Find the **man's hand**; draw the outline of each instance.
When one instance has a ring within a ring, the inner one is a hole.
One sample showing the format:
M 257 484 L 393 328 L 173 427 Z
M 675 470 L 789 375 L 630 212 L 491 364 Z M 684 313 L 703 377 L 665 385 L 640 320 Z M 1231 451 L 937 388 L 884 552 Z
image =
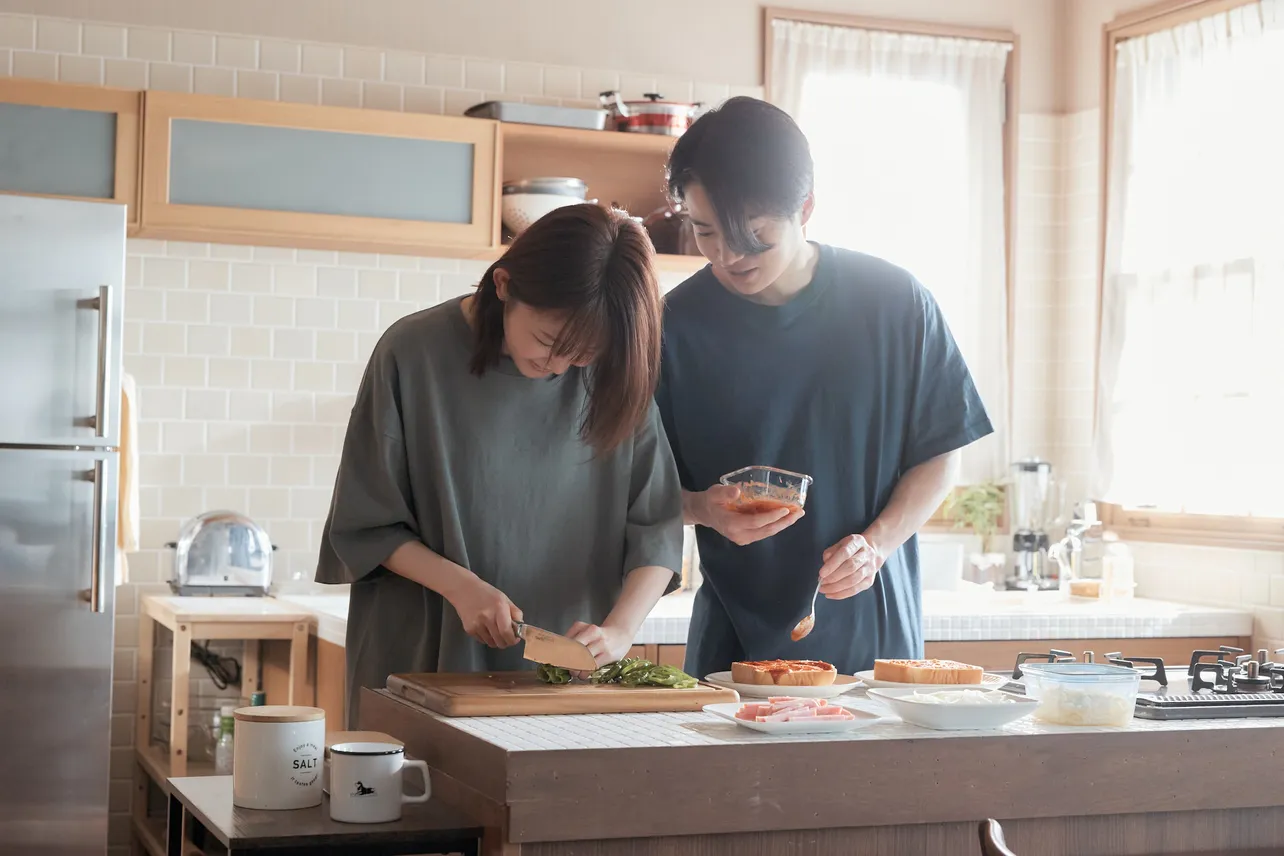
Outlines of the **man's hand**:
M 739 497 L 740 489 L 736 486 L 716 485 L 703 492 L 689 492 L 684 497 L 691 522 L 711 528 L 735 544 L 743 546 L 774 536 L 799 520 L 806 513 L 800 509 L 793 510 L 784 508 L 756 514 L 740 513 L 727 507 Z
M 833 600 L 849 598 L 871 587 L 876 574 L 884 564 L 886 557 L 868 540 L 862 535 L 849 535 L 823 552 L 824 563 L 820 570 L 820 593 Z

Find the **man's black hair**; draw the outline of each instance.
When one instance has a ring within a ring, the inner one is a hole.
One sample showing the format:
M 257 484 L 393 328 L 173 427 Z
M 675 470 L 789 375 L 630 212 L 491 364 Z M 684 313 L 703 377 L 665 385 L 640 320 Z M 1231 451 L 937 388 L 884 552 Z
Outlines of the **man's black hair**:
M 711 200 L 727 245 L 737 253 L 757 254 L 771 248 L 756 238 L 748 224 L 754 216 L 791 217 L 800 211 L 813 188 L 813 164 L 807 139 L 788 113 L 764 101 L 742 96 L 732 98 L 698 118 L 676 143 L 668 162 L 667 179 L 669 196 L 681 203 L 688 185 L 700 184 Z

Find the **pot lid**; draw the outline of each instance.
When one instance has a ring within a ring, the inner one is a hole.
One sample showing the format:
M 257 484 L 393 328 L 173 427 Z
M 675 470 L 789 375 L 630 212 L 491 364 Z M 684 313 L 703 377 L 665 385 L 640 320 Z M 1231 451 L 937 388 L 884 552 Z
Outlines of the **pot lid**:
M 238 708 L 233 713 L 234 720 L 249 722 L 288 723 L 305 722 L 323 720 L 325 716 L 324 710 L 314 707 L 290 705 L 266 705 Z
M 664 96 L 659 93 L 644 93 L 641 99 L 625 99 L 616 91 L 607 91 L 599 94 L 599 99 L 612 100 L 617 99 L 627 107 L 664 106 L 682 108 L 698 108 L 703 106 L 703 102 L 686 102 L 665 100 Z

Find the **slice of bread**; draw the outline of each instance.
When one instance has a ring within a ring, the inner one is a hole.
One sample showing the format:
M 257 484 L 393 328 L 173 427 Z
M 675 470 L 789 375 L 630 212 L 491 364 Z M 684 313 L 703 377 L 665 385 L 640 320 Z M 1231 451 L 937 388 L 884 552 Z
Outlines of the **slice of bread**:
M 732 664 L 732 681 L 739 684 L 789 686 L 818 686 L 833 685 L 837 676 L 837 671 L 834 665 L 822 661 L 806 660 L 773 660 L 762 661 L 736 662 Z
M 874 679 L 880 681 L 920 684 L 981 684 L 983 676 L 983 668 L 950 660 L 930 659 L 919 660 L 901 659 L 876 659 L 874 667 Z

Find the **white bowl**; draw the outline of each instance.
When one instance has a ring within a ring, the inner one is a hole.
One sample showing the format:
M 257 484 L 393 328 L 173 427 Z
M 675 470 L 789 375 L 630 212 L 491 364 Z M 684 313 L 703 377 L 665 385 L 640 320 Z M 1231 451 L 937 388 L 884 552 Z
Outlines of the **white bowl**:
M 517 236 L 533 223 L 552 211 L 562 207 L 585 203 L 585 199 L 566 195 L 522 193 L 503 194 L 501 209 L 503 224 Z
M 994 730 L 1030 715 L 1038 707 L 1038 702 L 1028 698 L 1008 693 L 1002 694 L 1008 699 L 1000 703 L 932 703 L 910 699 L 917 693 L 936 692 L 958 692 L 968 689 L 978 691 L 977 687 L 964 687 L 956 686 L 947 690 L 870 688 L 867 695 L 885 704 L 906 723 L 937 730 Z M 987 694 L 1000 691 L 979 689 Z

